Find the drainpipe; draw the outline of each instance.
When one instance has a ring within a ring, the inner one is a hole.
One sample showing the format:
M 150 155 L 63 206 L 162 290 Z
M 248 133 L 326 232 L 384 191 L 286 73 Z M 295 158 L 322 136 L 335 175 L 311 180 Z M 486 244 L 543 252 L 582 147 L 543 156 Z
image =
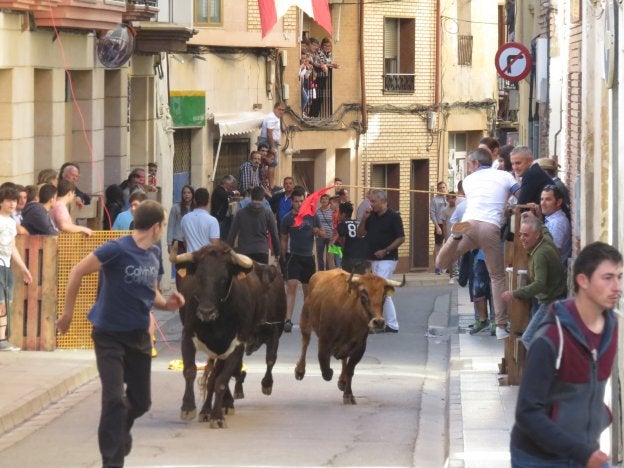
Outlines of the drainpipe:
M 441 39 L 440 30 L 441 25 L 440 16 L 440 0 L 436 0 L 436 4 L 435 19 L 436 23 L 435 28 L 435 78 L 434 105 L 439 107 L 440 101 L 440 89 L 441 83 L 439 82 L 440 74 L 440 37 Z
M 362 120 L 361 133 L 367 133 L 368 125 L 367 107 L 366 96 L 365 77 L 364 54 L 364 0 L 359 0 L 359 51 L 360 69 L 361 91 L 361 104 Z

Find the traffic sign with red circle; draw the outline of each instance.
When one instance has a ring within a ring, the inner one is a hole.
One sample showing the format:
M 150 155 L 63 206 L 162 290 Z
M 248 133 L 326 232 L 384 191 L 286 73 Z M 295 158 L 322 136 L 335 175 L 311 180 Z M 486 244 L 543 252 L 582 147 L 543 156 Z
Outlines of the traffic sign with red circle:
M 495 58 L 495 66 L 500 76 L 509 81 L 515 82 L 520 81 L 528 75 L 531 69 L 532 63 L 532 58 L 528 49 L 522 44 L 515 42 L 509 42 L 501 46 L 497 52 Z

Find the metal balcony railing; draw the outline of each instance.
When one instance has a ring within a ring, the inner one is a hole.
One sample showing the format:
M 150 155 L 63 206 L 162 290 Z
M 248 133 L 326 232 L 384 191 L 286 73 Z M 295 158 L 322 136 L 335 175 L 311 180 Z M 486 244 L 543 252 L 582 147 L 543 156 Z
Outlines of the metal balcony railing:
M 158 0 L 127 0 L 127 4 L 144 5 L 150 7 L 158 7 Z
M 315 97 L 310 96 L 312 94 L 308 89 L 308 94 L 309 98 L 303 112 L 305 117 L 311 119 L 326 119 L 331 117 L 333 113 L 333 69 L 330 68 L 326 76 L 317 78 L 315 92 Z
M 386 73 L 384 76 L 384 91 L 402 93 L 410 93 L 414 91 L 415 74 L 397 73 Z

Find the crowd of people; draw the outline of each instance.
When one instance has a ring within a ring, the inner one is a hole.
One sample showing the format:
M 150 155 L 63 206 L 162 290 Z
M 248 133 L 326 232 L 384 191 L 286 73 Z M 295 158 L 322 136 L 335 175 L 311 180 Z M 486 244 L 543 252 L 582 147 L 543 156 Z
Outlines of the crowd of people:
M 528 352 L 523 368 L 510 444 L 512 466 L 532 467 L 573 466 L 608 467 L 609 456 L 600 449 L 600 435 L 611 423 L 611 415 L 604 403 L 606 385 L 612 371 L 617 345 L 617 328 L 614 308 L 620 299 L 622 288 L 622 255 L 614 247 L 595 241 L 579 251 L 571 271 L 574 296 L 568 299 L 567 283 L 568 265 L 572 250 L 569 196 L 567 188 L 557 176 L 557 162 L 551 158 L 535 159 L 527 146 L 501 146 L 494 138 L 484 138 L 468 156 L 468 174 L 458 185 L 456 193 L 446 193 L 446 184 L 440 183 L 430 205 L 431 220 L 435 228 L 437 249 L 436 274 L 452 270 L 454 261 L 459 260 L 459 283 L 468 286 L 475 313 L 475 321 L 470 332 L 473 336 L 487 330 L 501 340 L 510 336 L 507 306 L 514 298 L 531 302 L 530 319 L 520 339 Z M 520 282 L 513 291 L 505 286 L 504 240 L 514 240 L 517 235 L 528 256 L 527 282 Z M 519 232 L 512 232 L 510 214 L 512 206 L 521 215 Z
M 386 193 L 382 191 L 371 191 L 367 195 L 360 219 L 352 219 L 354 209 L 346 189 L 339 178 L 334 179 L 334 194 L 325 193 L 321 196 L 319 206 L 303 217 L 301 224 L 296 224 L 295 220 L 307 195 L 305 188 L 296 185 L 293 177 L 284 177 L 282 187 L 271 187 L 263 167 L 267 167 L 271 159 L 269 151 L 252 151 L 248 160 L 241 165 L 238 179 L 232 175 L 225 175 L 210 196 L 205 188 L 182 187 L 181 203 L 175 205 L 170 212 L 167 230 L 167 242 L 170 253 L 192 252 L 204 246 L 225 242 L 256 261 L 268 263 L 272 255 L 280 266 L 286 280 L 287 302 L 286 332 L 291 332 L 295 300 L 300 283 L 305 296 L 310 277 L 317 271 L 340 267 L 359 274 L 371 270 L 389 278 L 398 262 L 398 247 L 404 240 L 402 220 L 398 214 L 387 207 Z M 387 332 L 398 332 L 398 324 L 391 299 L 389 299 L 388 312 L 389 318 Z M 371 232 L 365 236 L 357 233 L 360 222 Z M 181 278 L 175 277 L 179 287 Z
M 299 75 L 301 84 L 301 101 L 302 117 L 305 119 L 316 119 L 320 117 L 323 101 L 330 97 L 331 91 L 329 88 L 330 81 L 329 80 L 331 70 L 340 66 L 333 61 L 332 44 L 330 39 L 326 37 L 319 43 L 318 39 L 311 37 L 304 39 L 301 44 L 301 54 Z

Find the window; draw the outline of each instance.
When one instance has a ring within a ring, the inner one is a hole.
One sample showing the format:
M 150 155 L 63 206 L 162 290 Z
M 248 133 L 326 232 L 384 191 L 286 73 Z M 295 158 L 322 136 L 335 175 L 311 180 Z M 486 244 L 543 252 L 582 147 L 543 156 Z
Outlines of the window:
M 218 26 L 222 25 L 222 0 L 195 0 L 194 19 L 195 24 L 211 26 Z
M 400 168 L 399 164 L 374 164 L 371 168 L 371 187 L 384 189 L 391 188 L 398 189 L 400 184 Z M 400 192 L 397 190 L 387 190 L 387 197 L 388 207 L 396 211 L 399 211 L 399 198 Z
M 458 65 L 467 66 L 471 66 L 472 64 L 473 36 L 468 36 L 458 35 Z
M 223 177 L 227 175 L 232 175 L 238 179 L 240 166 L 249 158 L 250 150 L 250 139 L 223 139 L 220 152 L 215 175 L 215 185 L 218 185 Z M 216 157 L 219 141 L 218 139 L 213 142 L 213 153 Z
M 415 20 L 412 18 L 384 18 L 384 91 L 402 93 L 414 91 L 415 62 Z

